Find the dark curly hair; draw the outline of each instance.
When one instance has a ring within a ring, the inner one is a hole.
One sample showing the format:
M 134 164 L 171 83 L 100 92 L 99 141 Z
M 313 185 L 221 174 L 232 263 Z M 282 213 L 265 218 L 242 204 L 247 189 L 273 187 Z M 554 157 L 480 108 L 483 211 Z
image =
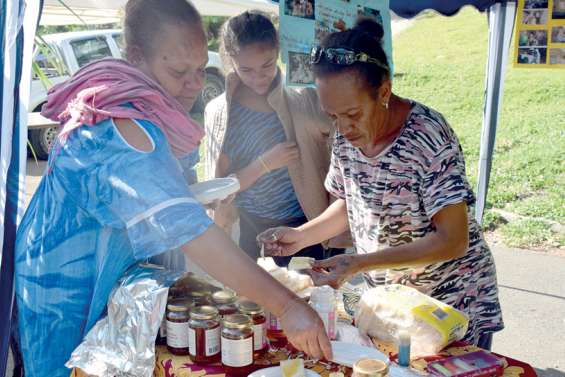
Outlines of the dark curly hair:
M 312 65 L 315 77 L 324 77 L 348 71 L 358 75 L 360 79 L 368 89 L 376 89 L 370 92 L 376 94 L 376 91 L 389 76 L 389 70 L 384 68 L 389 66 L 387 57 L 382 46 L 382 40 L 384 33 L 382 26 L 374 20 L 369 18 L 364 17 L 358 19 L 355 25 L 352 29 L 341 32 L 335 32 L 328 35 L 322 40 L 321 48 L 341 48 L 353 50 L 357 53 L 363 52 L 382 63 L 383 67 L 376 64 L 364 62 L 356 62 L 351 65 L 341 65 L 330 62 L 324 57 L 317 63 Z

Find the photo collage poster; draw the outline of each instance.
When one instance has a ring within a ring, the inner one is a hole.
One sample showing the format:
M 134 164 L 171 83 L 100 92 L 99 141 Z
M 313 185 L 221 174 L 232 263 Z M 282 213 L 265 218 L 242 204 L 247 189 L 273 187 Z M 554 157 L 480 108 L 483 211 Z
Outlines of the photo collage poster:
M 565 0 L 519 0 L 518 5 L 515 40 L 514 66 L 525 68 L 565 68 Z
M 311 48 L 319 43 L 323 37 L 329 33 L 351 29 L 358 17 L 370 17 L 380 22 L 384 29 L 383 47 L 388 57 L 392 72 L 392 50 L 391 23 L 389 7 L 389 0 L 279 0 L 280 30 L 281 58 L 286 67 L 286 80 L 288 85 L 297 86 L 310 86 L 314 84 L 314 79 L 309 60 Z

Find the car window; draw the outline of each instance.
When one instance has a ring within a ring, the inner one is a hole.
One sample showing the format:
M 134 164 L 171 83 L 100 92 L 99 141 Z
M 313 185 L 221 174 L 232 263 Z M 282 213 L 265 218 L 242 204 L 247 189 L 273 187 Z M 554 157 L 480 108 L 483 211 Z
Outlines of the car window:
M 47 78 L 51 78 L 66 74 L 65 73 L 64 64 L 61 63 L 59 58 L 50 50 L 47 48 L 43 48 L 38 51 L 34 58 L 34 62 L 40 70 L 44 73 Z M 37 73 L 34 70 L 33 75 L 33 79 L 38 79 Z M 57 64 L 57 59 L 59 59 L 59 64 Z
M 86 39 L 70 42 L 79 67 L 81 67 L 90 62 L 106 57 L 111 57 L 112 55 L 110 48 L 104 36 L 100 36 L 92 38 Z
M 115 34 L 111 37 L 113 37 L 120 51 L 121 57 L 125 57 L 125 45 L 122 34 Z

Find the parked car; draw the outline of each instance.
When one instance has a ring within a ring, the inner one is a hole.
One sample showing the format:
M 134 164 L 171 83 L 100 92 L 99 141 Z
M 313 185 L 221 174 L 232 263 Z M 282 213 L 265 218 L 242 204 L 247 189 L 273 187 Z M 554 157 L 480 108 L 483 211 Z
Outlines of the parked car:
M 93 61 L 106 57 L 120 58 L 124 56 L 124 46 L 122 38 L 122 31 L 118 29 L 98 30 L 52 34 L 41 36 L 50 49 L 36 49 L 34 53 L 34 61 L 53 85 L 66 80 L 81 67 Z M 206 69 L 207 74 L 205 86 L 192 111 L 202 111 L 207 103 L 224 91 L 224 73 L 219 53 L 208 51 L 209 60 Z M 56 128 L 29 129 L 28 136 L 31 146 L 39 159 L 47 159 L 49 149 L 57 133 Z M 39 76 L 35 75 L 32 83 L 29 107 L 34 112 L 40 111 L 47 98 L 47 90 L 44 83 L 40 80 Z M 53 58 L 59 59 L 63 67 L 59 67 L 53 63 Z

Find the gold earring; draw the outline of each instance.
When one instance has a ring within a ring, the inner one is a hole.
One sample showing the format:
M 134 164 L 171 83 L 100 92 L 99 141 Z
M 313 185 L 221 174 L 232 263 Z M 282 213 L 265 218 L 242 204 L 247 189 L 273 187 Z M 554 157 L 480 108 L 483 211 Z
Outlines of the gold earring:
M 383 102 L 383 107 L 388 110 L 388 101 L 384 101 L 386 102 Z

